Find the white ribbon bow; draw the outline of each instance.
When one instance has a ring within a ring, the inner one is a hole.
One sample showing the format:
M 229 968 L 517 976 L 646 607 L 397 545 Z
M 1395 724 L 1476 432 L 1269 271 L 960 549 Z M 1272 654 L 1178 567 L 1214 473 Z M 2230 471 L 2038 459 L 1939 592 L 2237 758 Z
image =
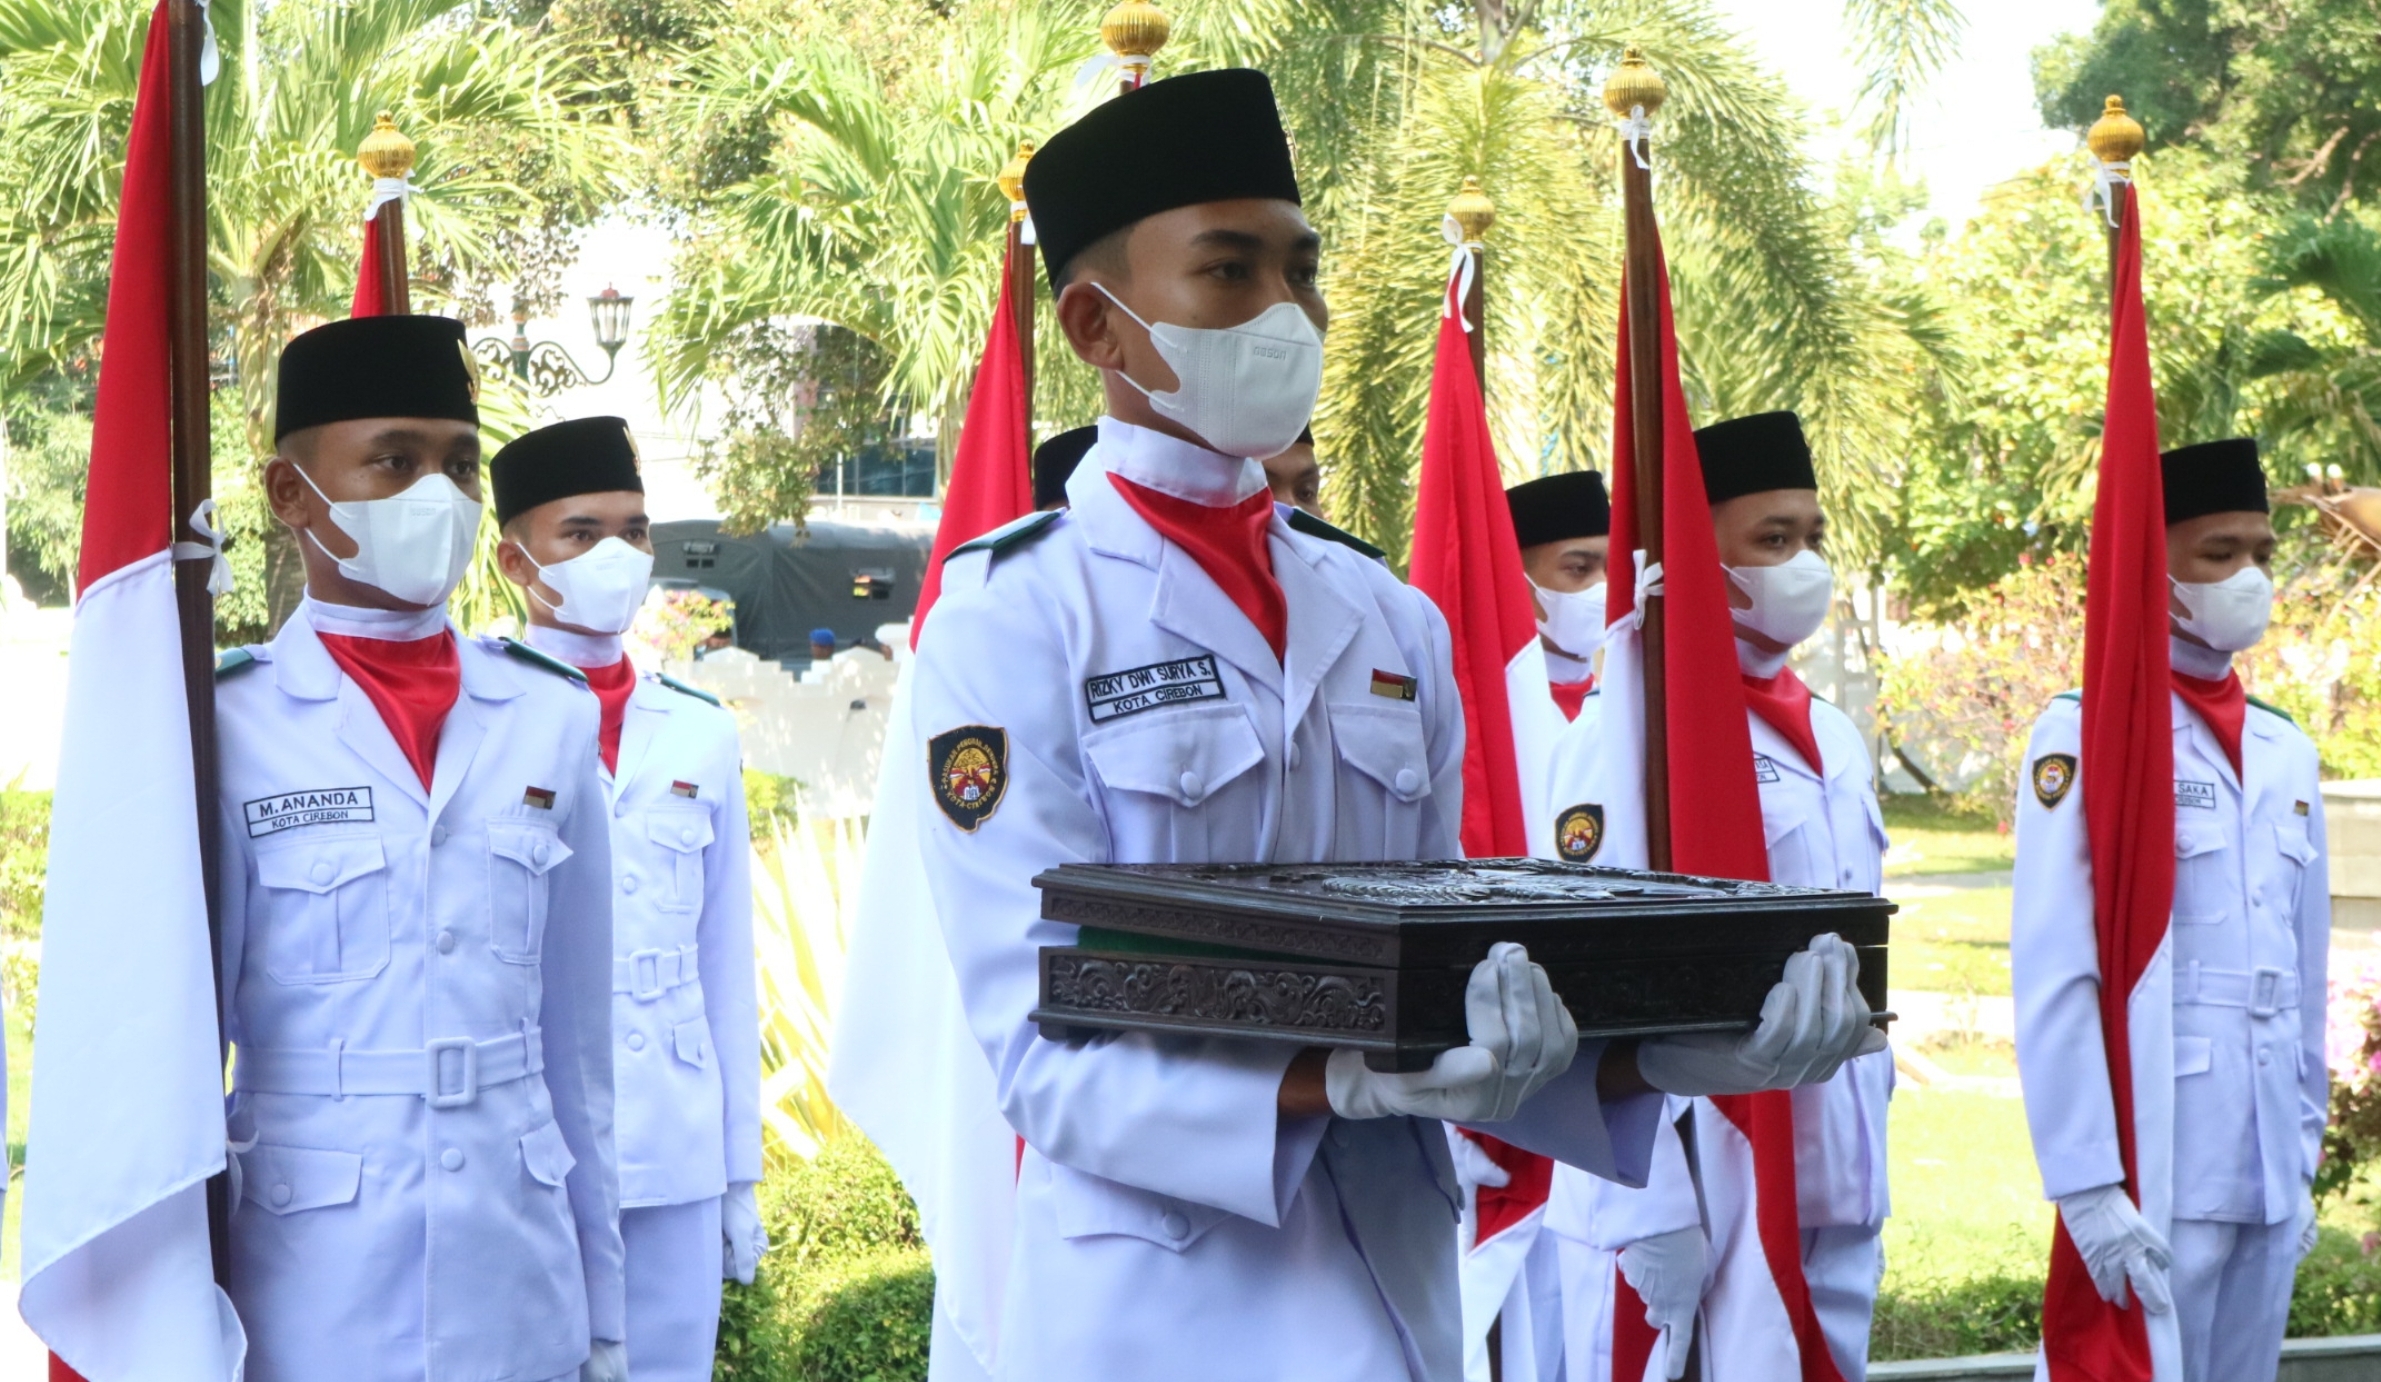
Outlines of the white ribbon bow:
M 1665 595 L 1663 566 L 1660 562 L 1647 563 L 1647 554 L 1642 548 L 1633 551 L 1633 563 L 1636 572 L 1633 595 L 1633 609 L 1626 622 L 1630 629 L 1641 629 L 1644 624 L 1648 599 Z
M 2120 203 L 2115 191 L 2117 185 L 2130 183 L 2130 163 L 2125 160 L 2104 163 L 2095 156 L 2089 159 L 2094 176 L 2092 185 L 2085 193 L 2082 204 L 2088 211 L 2096 203 L 2103 208 L 2111 229 L 2118 228 L 2120 224 Z
M 1627 116 L 1618 119 L 1617 125 L 1625 146 L 1633 155 L 1640 169 L 1650 170 L 1646 152 L 1646 145 L 1654 126 L 1643 105 L 1634 105 Z
M 1449 283 L 1443 315 L 1457 317 L 1466 333 L 1474 331 L 1474 325 L 1464 313 L 1463 304 L 1468 300 L 1474 281 L 1477 266 L 1472 253 L 1482 247 L 1479 243 L 1465 240 L 1459 223 L 1452 214 L 1442 217 L 1442 238 L 1453 248 L 1448 271 Z
M 212 84 L 220 72 L 220 53 L 216 35 L 212 25 L 208 0 L 198 0 L 202 24 L 201 47 L 199 57 L 199 74 L 202 87 Z
M 1028 213 L 1018 220 L 1020 243 L 1031 247 L 1037 243 L 1037 234 L 1032 217 Z M 1014 201 L 1011 208 L 1013 214 L 1026 211 L 1026 203 L 1022 201 Z
M 409 178 L 375 178 L 372 196 L 363 214 L 363 219 L 368 222 L 373 219 L 382 207 L 392 202 L 404 202 L 410 199 L 411 187 Z
M 1145 83 L 1150 63 L 1149 57 L 1123 57 L 1110 51 L 1101 53 L 1087 60 L 1078 71 L 1072 83 L 1073 93 L 1079 96 L 1093 87 L 1098 78 L 1106 72 L 1122 70 L 1117 80 L 1121 81 L 1124 75 L 1131 75 L 1136 88 Z
M 213 498 L 200 501 L 189 521 L 189 526 L 203 537 L 204 541 L 175 541 L 171 547 L 171 560 L 212 560 L 207 586 L 210 595 L 220 598 L 230 593 L 234 587 L 233 573 L 225 551 L 226 535 L 214 526 L 216 507 Z

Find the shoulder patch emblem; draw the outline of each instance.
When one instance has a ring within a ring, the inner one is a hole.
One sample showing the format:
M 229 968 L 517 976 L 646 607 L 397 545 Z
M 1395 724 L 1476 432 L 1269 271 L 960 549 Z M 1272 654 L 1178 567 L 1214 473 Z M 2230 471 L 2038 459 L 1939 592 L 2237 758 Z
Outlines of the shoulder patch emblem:
M 1556 844 L 1559 857 L 1565 862 L 1586 863 L 1599 851 L 1605 833 L 1605 810 L 1599 804 L 1581 804 L 1566 809 L 1559 815 L 1556 827 Z
M 2044 808 L 2055 808 L 2070 791 L 2076 779 L 2077 760 L 2073 754 L 2056 753 L 2042 756 L 2034 762 L 2031 772 L 2032 787 L 2039 802 Z
M 931 786 L 938 808 L 962 831 L 972 833 L 996 812 L 1007 787 L 1007 741 L 1005 729 L 979 725 L 964 725 L 930 738 L 927 755 L 933 775 Z
M 679 681 L 665 674 L 656 674 L 655 678 L 658 683 L 671 689 L 714 706 L 722 706 L 722 702 L 717 696 Z
M 497 641 L 504 652 L 516 659 L 563 677 L 583 686 L 588 682 L 585 674 L 577 668 L 545 654 L 518 640 L 502 637 Z

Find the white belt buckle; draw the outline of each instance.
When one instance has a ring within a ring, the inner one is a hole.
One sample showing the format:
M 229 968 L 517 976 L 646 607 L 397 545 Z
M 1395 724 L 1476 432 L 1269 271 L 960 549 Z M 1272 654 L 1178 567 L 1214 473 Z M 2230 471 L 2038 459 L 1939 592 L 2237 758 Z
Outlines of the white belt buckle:
M 432 1040 L 425 1049 L 428 1066 L 425 1099 L 431 1109 L 444 1109 L 466 1106 L 476 1101 L 479 1090 L 479 1051 L 477 1043 L 471 1037 L 452 1037 Z M 441 1056 L 448 1051 L 458 1051 L 462 1057 L 462 1088 L 454 1093 L 446 1093 Z
M 2248 1006 L 2252 1015 L 2259 1018 L 2275 1016 L 2281 1009 L 2277 1006 L 2284 971 L 2274 967 L 2262 967 L 2253 971 Z
M 633 953 L 630 957 L 632 996 L 640 1002 L 654 1002 L 665 992 L 659 974 L 659 960 L 664 952 L 658 949 L 645 949 Z

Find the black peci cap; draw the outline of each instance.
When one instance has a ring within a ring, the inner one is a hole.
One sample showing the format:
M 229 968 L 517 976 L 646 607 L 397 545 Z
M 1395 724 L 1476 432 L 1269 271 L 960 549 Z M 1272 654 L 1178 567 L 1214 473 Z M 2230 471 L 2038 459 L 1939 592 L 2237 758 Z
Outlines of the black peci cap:
M 1553 474 L 1511 487 L 1506 492 L 1518 545 L 1524 548 L 1571 539 L 1607 536 L 1610 530 L 1610 500 L 1600 471 L 1576 471 Z
M 2166 523 L 2170 525 L 2214 513 L 2243 511 L 2270 513 L 2266 476 L 2262 469 L 2258 445 L 2253 438 L 2232 438 L 2182 447 L 2162 453 L 2161 462 Z
M 1099 435 L 1097 426 L 1084 426 L 1054 435 L 1041 443 L 1034 453 L 1032 468 L 1033 497 L 1037 511 L 1066 503 L 1066 483 Z
M 526 433 L 500 449 L 489 466 L 496 514 L 500 527 L 519 514 L 553 501 L 593 492 L 644 492 L 634 440 L 623 418 L 599 416 L 561 422 Z
M 368 418 L 438 418 L 478 424 L 479 369 L 468 350 L 463 323 L 451 318 L 422 315 L 386 315 L 335 320 L 297 336 L 282 349 L 278 371 L 275 441 L 302 430 L 331 423 Z
M 1814 462 L 1797 415 L 1790 411 L 1776 411 L 1727 420 L 1694 431 L 1708 501 L 1714 504 L 1749 494 L 1788 489 L 1817 490 Z
M 1301 201 L 1287 141 L 1268 77 L 1252 69 L 1220 69 L 1167 78 L 1109 100 L 1051 138 L 1027 163 L 1023 188 L 1047 272 L 1054 284 L 1075 254 L 1102 237 L 1164 211 L 1208 202 L 1257 198 Z

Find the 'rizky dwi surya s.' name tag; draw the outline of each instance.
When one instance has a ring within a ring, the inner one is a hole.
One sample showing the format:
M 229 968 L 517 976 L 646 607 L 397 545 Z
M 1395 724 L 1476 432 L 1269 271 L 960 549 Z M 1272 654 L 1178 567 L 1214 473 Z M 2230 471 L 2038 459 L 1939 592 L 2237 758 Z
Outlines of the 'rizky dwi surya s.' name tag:
M 249 838 L 265 837 L 296 827 L 320 824 L 365 823 L 374 821 L 372 792 L 369 786 L 291 792 L 243 802 L 243 814 Z

